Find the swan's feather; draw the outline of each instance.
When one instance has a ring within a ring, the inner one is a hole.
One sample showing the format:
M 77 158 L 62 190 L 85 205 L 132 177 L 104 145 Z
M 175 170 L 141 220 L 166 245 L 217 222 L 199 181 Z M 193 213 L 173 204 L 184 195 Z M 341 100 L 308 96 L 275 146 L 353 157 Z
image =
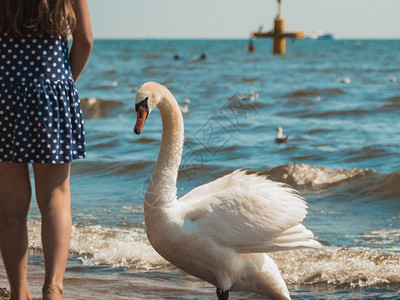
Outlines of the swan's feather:
M 185 219 L 184 232 L 207 232 L 215 241 L 223 247 L 233 248 L 240 253 L 263 252 L 301 248 L 320 248 L 319 243 L 312 240 L 314 234 L 299 223 L 304 219 L 307 213 L 307 206 L 304 200 L 292 189 L 284 184 L 275 182 L 256 174 L 247 174 L 243 171 L 238 170 L 214 181 L 196 188 L 179 199 L 179 211 Z

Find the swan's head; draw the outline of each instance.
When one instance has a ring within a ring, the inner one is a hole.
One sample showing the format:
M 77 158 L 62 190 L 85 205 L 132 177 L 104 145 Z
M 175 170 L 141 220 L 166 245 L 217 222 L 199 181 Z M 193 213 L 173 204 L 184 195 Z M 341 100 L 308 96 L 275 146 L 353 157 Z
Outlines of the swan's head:
M 146 120 L 148 116 L 161 100 L 161 94 L 162 96 L 161 90 L 162 86 L 160 84 L 153 82 L 147 82 L 140 88 L 136 95 L 135 108 L 137 115 L 137 120 L 134 128 L 134 132 L 139 135 L 142 131 Z

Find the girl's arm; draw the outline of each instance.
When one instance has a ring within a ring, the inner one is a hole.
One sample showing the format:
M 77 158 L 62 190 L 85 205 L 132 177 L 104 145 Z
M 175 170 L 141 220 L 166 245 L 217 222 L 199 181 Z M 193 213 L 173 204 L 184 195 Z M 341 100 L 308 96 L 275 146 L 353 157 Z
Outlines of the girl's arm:
M 87 0 L 74 0 L 74 9 L 76 17 L 76 27 L 72 34 L 73 38 L 72 44 L 69 56 L 71 68 L 72 76 L 75 82 L 76 82 L 84 69 L 89 59 L 92 50 L 93 44 L 93 36 L 88 5 Z

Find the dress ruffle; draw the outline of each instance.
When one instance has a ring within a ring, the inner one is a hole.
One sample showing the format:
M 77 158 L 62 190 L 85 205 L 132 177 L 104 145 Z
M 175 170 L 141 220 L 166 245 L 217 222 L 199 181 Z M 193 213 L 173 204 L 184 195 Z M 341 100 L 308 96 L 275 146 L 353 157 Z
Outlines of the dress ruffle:
M 21 82 L 0 81 L 0 161 L 6 161 L 32 163 L 44 163 L 48 162 L 55 163 L 71 162 L 72 160 L 85 157 L 85 138 L 84 125 L 79 97 L 74 83 L 71 79 L 63 81 L 54 81 L 47 79 L 42 81 L 38 80 L 29 83 Z

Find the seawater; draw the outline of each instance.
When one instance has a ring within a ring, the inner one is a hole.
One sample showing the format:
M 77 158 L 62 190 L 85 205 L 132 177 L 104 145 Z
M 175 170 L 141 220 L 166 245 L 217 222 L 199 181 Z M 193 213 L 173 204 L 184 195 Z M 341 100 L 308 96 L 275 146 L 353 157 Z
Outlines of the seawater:
M 281 252 L 270 254 L 278 265 L 294 299 L 400 299 L 400 63 L 400 40 L 368 40 L 304 41 L 288 42 L 286 56 L 273 56 L 271 41 L 255 40 L 255 53 L 246 52 L 248 40 L 96 40 L 90 61 L 78 84 L 84 112 L 87 140 L 87 159 L 73 163 L 71 184 L 72 194 L 73 231 L 65 283 L 65 299 L 216 299 L 214 287 L 176 269 L 155 252 L 146 238 L 143 213 L 143 196 L 156 161 L 161 135 L 161 120 L 157 110 L 151 114 L 141 135 L 136 137 L 132 131 L 135 122 L 134 101 L 136 90 L 146 81 L 157 81 L 167 86 L 173 93 L 181 106 L 187 106 L 188 113 L 184 114 L 185 130 L 185 145 L 178 181 L 178 195 L 183 195 L 195 187 L 240 168 L 262 173 L 274 180 L 285 182 L 297 189 L 308 202 L 309 213 L 304 223 L 324 246 L 321 250 L 308 250 Z M 43 274 L 43 258 L 41 250 L 39 213 L 34 200 L 29 217 L 30 257 L 29 271 L 38 295 Z M 277 145 L 274 141 L 278 125 L 291 137 L 287 144 Z M 260 295 L 245 293 L 232 293 L 231 299 L 263 299 Z M 205 60 L 195 61 L 203 53 L 207 54 Z M 1 266 L 3 282 L 6 274 Z

